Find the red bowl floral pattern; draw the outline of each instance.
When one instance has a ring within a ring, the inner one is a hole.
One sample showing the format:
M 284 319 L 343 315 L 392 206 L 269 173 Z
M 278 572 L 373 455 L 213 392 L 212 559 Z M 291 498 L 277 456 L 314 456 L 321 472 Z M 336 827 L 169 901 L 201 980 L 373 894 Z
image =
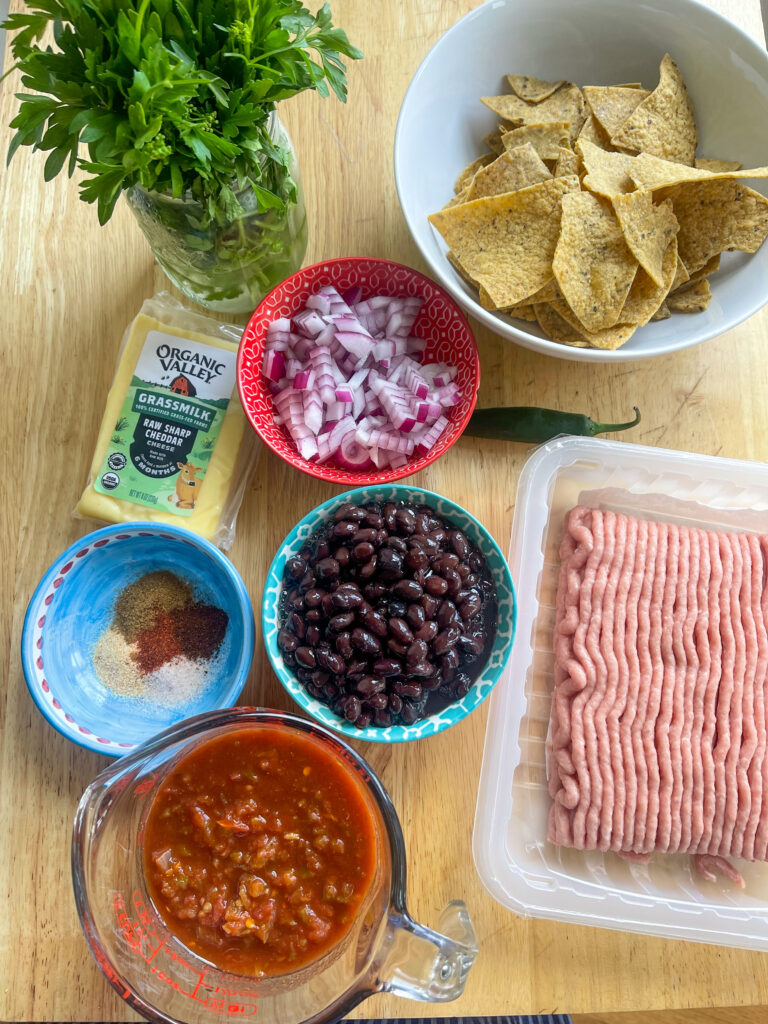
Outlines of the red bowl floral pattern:
M 452 298 L 436 283 L 412 268 L 385 259 L 348 257 L 323 261 L 298 271 L 271 291 L 254 312 L 243 334 L 238 355 L 237 376 L 240 399 L 250 423 L 265 443 L 282 459 L 298 469 L 316 478 L 344 485 L 359 485 L 392 482 L 420 471 L 445 453 L 462 433 L 475 406 L 480 379 L 480 365 L 475 339 L 466 318 Z M 427 340 L 425 361 L 443 361 L 457 367 L 456 381 L 461 395 L 459 404 L 444 412 L 450 424 L 434 448 L 397 469 L 353 471 L 330 464 L 316 465 L 301 458 L 288 432 L 274 423 L 272 397 L 261 369 L 267 327 L 275 318 L 292 316 L 303 307 L 308 297 L 321 287 L 330 284 L 340 291 L 360 285 L 364 298 L 374 295 L 419 296 L 425 301 L 411 333 Z

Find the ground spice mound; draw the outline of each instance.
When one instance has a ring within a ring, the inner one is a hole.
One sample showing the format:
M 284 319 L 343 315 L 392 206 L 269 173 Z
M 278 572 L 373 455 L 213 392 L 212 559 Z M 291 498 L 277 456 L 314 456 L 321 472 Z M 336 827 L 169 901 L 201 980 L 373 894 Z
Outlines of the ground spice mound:
M 192 603 L 193 593 L 191 585 L 169 570 L 159 570 L 145 574 L 124 589 L 119 595 L 115 603 L 113 623 L 128 643 L 134 643 L 141 634 L 153 626 L 158 615 L 182 608 Z
M 133 656 L 141 671 L 147 673 L 153 671 L 179 655 L 192 660 L 208 660 L 216 654 L 224 639 L 228 622 L 228 614 L 214 605 L 196 603 L 167 613 L 157 615 L 152 626 L 138 635 L 136 642 L 136 651 Z

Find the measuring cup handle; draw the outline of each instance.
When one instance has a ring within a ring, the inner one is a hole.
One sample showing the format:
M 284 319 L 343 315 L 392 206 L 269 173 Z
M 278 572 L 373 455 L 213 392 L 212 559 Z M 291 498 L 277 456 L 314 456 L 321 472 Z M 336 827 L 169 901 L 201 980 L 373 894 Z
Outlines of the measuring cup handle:
M 438 1002 L 454 1000 L 463 992 L 467 976 L 478 952 L 476 938 L 467 908 L 463 901 L 456 900 L 448 904 L 440 916 L 438 933 L 414 921 L 407 912 L 390 912 L 389 921 L 394 930 L 391 947 L 382 967 L 379 979 L 380 990 L 416 1000 Z

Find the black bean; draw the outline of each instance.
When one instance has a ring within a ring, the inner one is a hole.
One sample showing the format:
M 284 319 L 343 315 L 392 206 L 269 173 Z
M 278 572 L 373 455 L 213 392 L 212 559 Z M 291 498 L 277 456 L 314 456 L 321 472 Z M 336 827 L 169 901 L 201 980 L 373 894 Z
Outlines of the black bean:
M 459 614 L 464 621 L 467 621 L 479 613 L 482 605 L 482 601 L 478 592 L 474 590 L 470 590 L 464 600 L 459 606 Z
M 413 580 L 405 579 L 397 581 L 392 587 L 392 593 L 397 596 L 408 601 L 414 601 L 421 597 L 423 591 L 421 586 Z
M 344 520 L 360 521 L 364 519 L 366 514 L 364 509 L 349 503 L 345 503 L 337 509 L 334 515 L 335 523 Z
M 351 642 L 351 636 L 349 632 L 339 633 L 335 640 L 335 646 L 338 653 L 347 661 L 353 656 L 353 648 Z
M 456 699 L 461 699 L 469 692 L 472 687 L 472 681 L 466 673 L 458 673 L 453 681 L 451 685 L 451 690 Z
M 314 684 L 310 681 L 305 683 L 307 690 L 312 696 L 317 698 L 321 698 L 322 694 L 322 688 Z
M 303 595 L 296 591 L 291 597 L 288 603 L 292 609 L 298 612 L 303 612 L 305 609 L 305 603 Z
M 399 714 L 403 706 L 403 700 L 398 694 L 392 693 L 389 696 L 389 710 L 394 714 Z
M 296 649 L 295 654 L 296 659 L 299 664 L 306 668 L 313 669 L 316 667 L 316 659 L 314 650 L 311 647 L 301 646 Z
M 326 595 L 326 591 L 318 588 L 314 588 L 306 592 L 303 599 L 307 607 L 310 608 L 315 607 L 321 604 L 322 598 Z
M 444 578 L 438 575 L 431 575 L 425 580 L 424 587 L 428 593 L 437 596 L 442 596 L 448 589 L 448 583 Z
M 334 607 L 344 611 L 357 608 L 362 604 L 363 599 L 361 593 L 340 588 L 332 594 L 332 603 Z
M 369 507 L 365 509 L 365 514 L 364 521 L 368 526 L 377 530 L 381 530 L 384 525 L 384 519 L 377 507 Z
M 279 631 L 278 636 L 278 646 L 285 652 L 290 652 L 295 651 L 299 643 L 298 639 L 293 633 L 284 629 Z
M 381 692 L 367 696 L 364 700 L 364 705 L 374 710 L 378 710 L 386 708 L 388 704 L 388 697 L 386 693 Z
M 288 623 L 292 631 L 299 639 L 303 640 L 306 633 L 306 626 L 304 620 L 296 612 L 291 612 L 288 618 Z
M 408 545 L 404 539 L 397 536 L 393 535 L 388 537 L 385 542 L 385 546 L 403 553 L 407 552 L 408 548 Z
M 328 593 L 322 598 L 320 607 L 326 617 L 331 616 L 335 613 L 336 609 L 333 601 L 333 597 L 332 593 Z
M 358 658 L 349 661 L 347 668 L 347 678 L 362 678 L 366 673 L 367 667 L 367 662 Z
M 375 602 L 387 592 L 387 587 L 384 583 L 376 581 L 366 584 L 362 591 L 369 602 Z
M 312 683 L 319 688 L 321 688 L 327 684 L 330 678 L 329 674 L 327 672 L 320 670 L 314 670 L 311 675 Z
M 484 567 L 484 562 L 482 556 L 477 552 L 473 552 L 469 558 L 469 565 L 472 571 L 476 573 L 481 572 Z
M 413 574 L 413 580 L 417 583 L 423 588 L 425 582 L 428 577 L 428 571 L 424 569 L 417 569 Z
M 351 632 L 351 641 L 353 646 L 362 653 L 367 654 L 378 654 L 381 649 L 380 641 L 372 634 L 366 630 L 358 627 Z
M 406 657 L 409 666 L 423 660 L 428 655 L 428 648 L 427 643 L 422 640 L 414 640 L 407 650 Z
M 447 592 L 453 597 L 457 596 L 462 587 L 462 583 L 461 578 L 456 570 L 450 568 L 444 571 L 444 576 L 447 586 Z
M 375 544 L 378 547 L 385 544 L 389 537 L 388 533 L 385 529 L 381 529 L 376 532 Z
M 421 603 L 426 618 L 431 619 L 435 617 L 440 603 L 436 597 L 430 594 L 426 594 L 422 596 Z
M 397 507 L 392 503 L 388 503 L 384 505 L 382 512 L 383 512 L 384 526 L 391 532 L 395 531 L 397 522 L 396 517 Z
M 436 672 L 435 666 L 431 662 L 424 660 L 408 667 L 410 676 L 427 677 L 434 676 Z
M 351 544 L 355 545 L 361 542 L 364 542 L 373 544 L 377 538 L 378 531 L 372 528 L 363 528 L 357 530 L 350 540 Z
M 394 683 L 393 688 L 394 692 L 403 697 L 407 697 L 415 699 L 420 699 L 422 695 L 422 686 L 418 683 Z
M 330 553 L 330 546 L 326 540 L 322 540 L 318 545 L 315 554 L 315 560 L 327 558 Z
M 406 507 L 400 507 L 396 513 L 396 520 L 398 532 L 405 535 L 409 535 L 414 533 L 416 526 L 416 521 L 414 512 L 410 509 Z
M 369 608 L 359 616 L 366 629 L 380 638 L 386 637 L 388 633 L 388 625 L 386 620 L 383 615 Z
M 443 527 L 439 527 L 433 530 L 428 534 L 429 538 L 439 545 L 445 541 L 447 537 L 447 531 Z
M 437 613 L 437 621 L 439 626 L 443 629 L 455 624 L 460 620 L 455 604 L 450 599 L 444 599 L 441 603 Z
M 403 558 L 400 552 L 390 547 L 383 547 L 379 549 L 378 558 L 379 567 L 382 577 L 389 579 L 397 578 L 403 575 Z
M 361 702 L 357 697 L 349 695 L 345 700 L 343 704 L 343 714 L 349 722 L 354 723 L 359 716 L 361 711 Z
M 402 618 L 406 615 L 408 607 L 407 603 L 397 598 L 390 597 L 387 604 L 390 614 L 393 616 Z
M 331 631 L 339 633 L 347 629 L 354 622 L 354 613 L 351 611 L 337 614 L 330 619 L 328 625 Z
M 450 626 L 438 634 L 433 643 L 433 650 L 436 655 L 441 655 L 456 645 L 461 635 L 460 630 L 454 626 Z
M 386 684 L 384 679 L 379 677 L 378 678 L 371 675 L 364 675 L 357 683 L 355 687 L 356 692 L 362 696 L 367 697 L 374 694 L 382 692 L 386 689 Z
M 439 627 L 435 621 L 430 620 L 424 623 L 424 624 L 415 634 L 417 640 L 427 643 L 431 642 L 437 635 L 439 631 Z
M 303 576 L 307 569 L 307 564 L 305 560 L 297 557 L 293 557 L 286 562 L 286 570 L 291 579 L 298 580 Z
M 431 528 L 428 515 L 424 510 L 420 510 L 415 514 L 416 532 L 423 535 L 428 534 Z
M 423 607 L 419 604 L 414 603 L 409 606 L 406 613 L 407 620 L 411 627 L 415 630 L 419 629 L 423 625 L 426 620 L 426 616 Z
M 407 650 L 407 645 L 403 644 L 396 640 L 390 638 L 387 642 L 388 648 L 391 653 L 398 657 L 404 658 Z
M 350 552 L 348 547 L 344 545 L 341 545 L 335 549 L 334 556 L 339 564 L 340 568 L 343 570 L 349 565 L 350 557 Z
M 374 548 L 373 544 L 367 541 L 362 541 L 354 545 L 352 552 L 352 557 L 359 563 L 364 563 L 369 561 L 374 554 Z
M 421 548 L 415 547 L 410 548 L 405 557 L 405 561 L 409 568 L 413 570 L 426 569 L 429 565 L 429 560 L 427 554 Z
M 360 567 L 359 576 L 361 580 L 366 580 L 371 578 L 376 573 L 377 565 L 377 556 L 374 554 L 369 561 Z
M 432 664 L 433 674 L 421 679 L 422 686 L 425 691 L 431 691 L 439 688 L 441 684 L 442 678 L 441 673 L 440 675 Z
M 315 587 L 316 583 L 316 578 L 314 573 L 310 570 L 308 570 L 299 582 L 299 589 L 302 594 Z
M 373 662 L 373 670 L 376 675 L 386 677 L 402 675 L 402 665 L 396 659 L 390 658 L 379 658 Z
M 313 623 L 307 627 L 306 636 L 306 641 L 309 646 L 314 647 L 320 642 L 322 635 L 320 630 L 317 625 Z
M 337 675 L 343 673 L 346 667 L 343 659 L 340 655 L 324 649 L 318 648 L 315 652 L 317 661 L 320 666 Z
M 322 610 L 319 608 L 315 608 L 309 609 L 305 612 L 305 622 L 310 623 L 317 624 L 323 621 L 324 616 Z
M 473 587 L 477 585 L 480 581 L 478 575 L 470 571 L 470 574 L 464 578 L 464 583 L 466 587 Z
M 471 571 L 468 564 L 465 562 L 460 562 L 456 569 L 463 582 L 469 576 Z
M 389 710 L 385 709 L 376 709 L 374 716 L 374 722 L 376 726 L 385 728 L 391 726 L 392 722 L 392 716 Z
M 389 619 L 388 626 L 390 633 L 395 639 L 401 643 L 408 644 L 413 641 L 413 633 L 404 619 L 397 617 L 393 617 Z
M 460 659 L 456 647 L 452 647 L 443 654 L 440 660 L 440 666 L 443 673 L 447 673 L 458 668 Z
M 459 559 L 455 554 L 443 553 L 432 560 L 432 567 L 435 571 L 443 573 L 446 570 L 450 568 L 456 568 L 459 563 Z
M 473 655 L 479 655 L 484 649 L 486 637 L 484 631 L 480 630 L 461 635 L 459 639 L 460 644 L 463 649 Z
M 338 577 L 340 573 L 340 567 L 339 562 L 334 558 L 329 556 L 321 559 L 315 564 L 315 571 L 318 577 L 325 579 L 332 579 Z
M 356 523 L 348 520 L 343 520 L 336 522 L 332 532 L 333 536 L 342 540 L 347 540 L 356 533 L 358 528 Z
M 400 716 L 403 723 L 407 725 L 414 724 L 422 717 L 422 714 L 418 708 L 412 704 L 404 700 L 402 709 Z
M 372 718 L 371 712 L 363 710 L 354 723 L 358 728 L 363 729 L 367 728 L 371 724 Z

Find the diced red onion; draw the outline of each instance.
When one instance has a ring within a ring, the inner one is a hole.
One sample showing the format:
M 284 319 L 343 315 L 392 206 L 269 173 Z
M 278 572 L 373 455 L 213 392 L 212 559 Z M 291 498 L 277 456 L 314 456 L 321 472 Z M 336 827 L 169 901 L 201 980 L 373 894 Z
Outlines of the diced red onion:
M 409 334 L 423 303 L 419 297 L 373 296 L 365 300 L 358 285 L 340 294 L 332 285 L 321 287 L 290 320 L 282 316 L 268 325 L 262 369 L 274 399 L 276 424 L 286 429 L 304 460 L 321 464 L 333 458 L 340 465 L 351 470 L 399 468 L 416 452 L 430 452 L 449 424 L 444 412 L 460 401 L 460 391 L 454 380 L 456 368 L 444 363 L 424 363 L 426 340 Z

